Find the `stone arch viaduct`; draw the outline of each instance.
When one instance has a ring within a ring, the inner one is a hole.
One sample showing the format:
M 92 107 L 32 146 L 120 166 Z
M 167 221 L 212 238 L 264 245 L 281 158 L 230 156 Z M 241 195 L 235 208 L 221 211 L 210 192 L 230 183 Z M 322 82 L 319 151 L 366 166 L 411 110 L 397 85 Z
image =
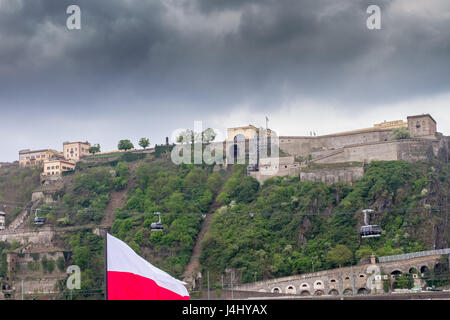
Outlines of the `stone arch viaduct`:
M 412 273 L 416 284 L 424 281 L 419 279 L 420 275 L 429 270 L 433 270 L 436 265 L 443 254 L 450 254 L 450 248 L 425 252 L 424 254 L 413 257 L 406 255 L 384 257 L 380 257 L 380 261 L 391 260 L 390 261 L 347 267 L 274 279 L 257 282 L 236 286 L 234 290 L 241 291 L 247 291 L 272 293 L 293 294 L 305 296 L 318 295 L 345 295 L 370 294 L 383 293 L 382 281 L 387 280 L 394 279 L 395 275 L 403 273 Z

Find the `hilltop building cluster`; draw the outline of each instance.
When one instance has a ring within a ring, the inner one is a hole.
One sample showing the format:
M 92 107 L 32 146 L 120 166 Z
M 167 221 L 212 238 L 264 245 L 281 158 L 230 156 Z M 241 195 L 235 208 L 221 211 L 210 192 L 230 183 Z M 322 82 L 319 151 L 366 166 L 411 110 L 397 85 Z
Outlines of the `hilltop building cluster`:
M 261 182 L 274 176 L 297 176 L 302 181 L 321 181 L 329 184 L 340 182 L 352 183 L 364 176 L 364 166 L 373 160 L 388 161 L 396 160 L 415 161 L 426 159 L 434 156 L 442 159 L 448 158 L 449 138 L 438 132 L 436 120 L 429 114 L 407 116 L 406 122 L 402 120 L 386 121 L 375 124 L 371 127 L 325 135 L 312 134 L 308 136 L 277 136 L 279 155 L 275 165 L 273 159 L 261 153 L 262 148 L 269 147 L 260 143 L 261 134 L 266 135 L 269 142 L 277 134 L 268 128 L 261 129 L 251 125 L 227 129 L 227 136 L 223 144 L 227 159 L 236 159 L 244 154 L 249 159 L 250 147 L 256 141 L 258 151 L 256 164 L 248 165 L 248 174 Z M 63 142 L 63 152 L 49 149 L 39 150 L 20 150 L 19 155 L 19 162 L 22 167 L 37 165 L 44 165 L 43 178 L 49 179 L 59 177 L 66 171 L 74 170 L 77 162 L 88 156 L 91 145 L 89 142 Z M 394 136 L 394 132 L 400 129 L 408 135 L 400 138 Z
M 52 149 L 32 150 L 27 149 L 19 151 L 19 165 L 22 167 L 29 167 L 37 165 L 42 165 L 44 169 L 43 176 L 61 176 L 64 171 L 74 170 L 77 162 L 83 157 L 89 155 L 89 149 L 92 145 L 88 142 L 63 142 L 63 153 Z
M 364 165 L 374 160 L 385 161 L 397 160 L 414 161 L 428 159 L 433 156 L 440 158 L 448 158 L 449 138 L 438 132 L 436 120 L 429 114 L 407 116 L 407 121 L 399 120 L 376 123 L 373 127 L 319 136 L 314 135 L 306 136 L 278 136 L 279 152 L 279 157 L 277 165 L 269 158 L 262 157 L 258 159 L 258 165 L 249 167 L 249 174 L 261 182 L 274 176 L 297 176 L 302 181 L 321 181 L 329 184 L 342 181 L 349 183 L 360 179 L 364 173 Z M 227 141 L 234 142 L 233 150 L 226 151 L 237 154 L 241 152 L 242 145 L 238 141 L 246 141 L 245 149 L 248 154 L 249 141 L 257 139 L 261 129 L 250 125 L 246 126 L 227 129 Z M 396 138 L 393 131 L 404 128 L 403 132 L 409 133 L 408 137 Z M 267 133 L 270 137 L 274 133 L 266 128 Z

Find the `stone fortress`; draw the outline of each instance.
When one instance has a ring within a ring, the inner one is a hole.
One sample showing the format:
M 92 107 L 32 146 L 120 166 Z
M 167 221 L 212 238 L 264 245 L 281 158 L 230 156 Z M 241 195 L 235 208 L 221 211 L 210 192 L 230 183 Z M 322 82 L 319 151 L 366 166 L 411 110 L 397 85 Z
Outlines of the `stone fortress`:
M 302 181 L 322 181 L 329 184 L 341 181 L 351 183 L 363 177 L 365 164 L 375 160 L 384 161 L 396 160 L 415 161 L 429 159 L 434 156 L 446 162 L 448 154 L 449 137 L 437 132 L 437 123 L 429 113 L 422 115 L 408 116 L 407 121 L 399 120 L 379 123 L 370 128 L 361 129 L 320 136 L 279 136 L 279 161 L 275 168 L 270 158 L 259 158 L 257 166 L 249 169 L 249 174 L 261 182 L 274 176 L 297 176 Z M 227 142 L 235 144 L 235 154 L 240 141 L 246 140 L 246 151 L 248 151 L 248 142 L 257 137 L 261 129 L 251 125 L 227 129 Z M 393 131 L 399 128 L 406 128 L 410 136 L 402 139 L 394 139 Z M 268 129 L 266 134 L 270 137 L 274 133 Z

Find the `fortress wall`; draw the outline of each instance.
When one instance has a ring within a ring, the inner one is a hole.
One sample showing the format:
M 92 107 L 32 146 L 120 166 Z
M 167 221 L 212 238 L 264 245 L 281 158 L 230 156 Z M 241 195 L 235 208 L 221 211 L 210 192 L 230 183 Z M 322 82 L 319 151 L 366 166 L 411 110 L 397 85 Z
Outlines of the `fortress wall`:
M 16 230 L 12 232 L 4 231 L 0 233 L 0 241 L 5 242 L 11 242 L 15 240 L 22 244 L 33 243 L 38 243 L 42 244 L 50 242 L 54 236 L 54 232 L 49 230 L 42 230 L 37 232 Z
M 408 139 L 410 140 L 381 142 L 375 143 L 370 143 L 359 145 L 345 147 L 344 152 L 314 161 L 317 163 L 329 163 L 352 162 L 368 162 L 376 160 L 381 161 L 403 160 L 408 161 L 413 161 L 424 160 L 433 155 L 437 155 L 437 150 L 435 153 L 434 149 L 438 149 L 433 145 L 439 142 L 436 141 L 428 140 Z
M 370 144 L 357 146 L 353 147 L 345 148 L 344 153 L 346 161 L 362 161 L 369 162 L 375 160 L 382 160 L 387 161 L 394 160 L 398 160 L 397 147 L 397 142 L 392 142 L 390 143 L 386 142 L 384 143 Z
M 356 181 L 361 179 L 364 174 L 364 167 L 347 167 L 345 168 L 327 169 L 323 169 L 305 172 L 300 172 L 300 181 L 307 181 L 314 182 L 321 181 L 327 184 L 331 184 L 339 182 L 343 182 L 351 184 Z
M 447 157 L 448 153 L 448 141 L 446 137 L 438 140 L 424 139 L 413 139 L 393 141 L 387 141 L 373 142 L 356 145 L 347 146 L 333 151 L 321 152 L 322 157 L 313 157 L 313 162 L 319 164 L 331 164 L 338 163 L 355 162 L 388 161 L 403 160 L 411 162 L 421 160 L 425 160 L 433 156 Z M 299 176 L 301 181 L 321 181 L 325 183 L 330 184 L 341 181 L 351 183 L 358 180 L 363 176 L 364 172 L 362 168 L 354 167 L 331 169 L 326 168 L 315 170 L 302 171 L 300 166 L 296 167 L 292 163 L 293 157 L 280 158 L 280 164 L 277 172 L 272 175 L 264 174 L 265 168 L 261 167 L 260 172 L 252 172 L 251 175 L 261 183 L 273 176 Z M 303 144 L 299 142 L 309 140 L 313 142 L 314 138 L 300 138 L 290 137 L 288 142 L 283 142 L 286 146 L 286 143 L 297 148 Z M 283 163 L 282 159 L 286 159 Z
M 33 279 L 24 279 L 23 286 L 24 291 L 24 295 L 35 295 L 39 296 L 45 294 L 58 294 L 61 292 L 57 288 L 57 284 L 58 280 L 67 278 L 65 277 L 54 277 L 56 278 Z M 18 281 L 15 286 L 15 298 L 20 300 L 21 294 L 21 283 L 22 282 Z
M 398 158 L 402 160 L 413 162 L 413 161 L 424 160 L 430 158 L 434 155 L 438 155 L 438 150 L 435 151 L 433 147 L 434 142 L 425 140 L 421 141 L 416 141 L 412 140 L 407 142 L 397 144 L 398 150 Z
M 279 168 L 276 174 L 272 174 L 272 175 L 265 174 L 260 171 L 252 172 L 250 172 L 250 176 L 256 179 L 261 184 L 268 179 L 269 179 L 275 176 L 288 176 L 293 177 L 297 176 L 298 177 L 300 173 L 300 166 L 295 167 L 291 165 L 286 168 L 282 167 Z
M 314 137 L 306 137 L 284 136 L 279 136 L 280 148 L 284 151 L 295 156 L 305 156 L 317 152 L 342 148 L 350 145 L 361 144 L 376 142 L 387 141 L 391 135 L 392 131 L 390 130 L 378 130 L 376 131 L 372 131 L 341 134 L 330 135 Z

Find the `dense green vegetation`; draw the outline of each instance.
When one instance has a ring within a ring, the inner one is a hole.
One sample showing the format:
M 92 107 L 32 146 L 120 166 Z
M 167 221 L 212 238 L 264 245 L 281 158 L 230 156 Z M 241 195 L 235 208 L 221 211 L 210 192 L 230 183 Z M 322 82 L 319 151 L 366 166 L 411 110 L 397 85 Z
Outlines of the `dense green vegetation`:
M 200 260 L 204 271 L 208 270 L 212 284 L 218 281 L 230 266 L 236 271 L 237 281 L 247 282 L 350 265 L 366 261 L 372 253 L 380 256 L 432 249 L 434 244 L 440 247 L 449 246 L 448 211 L 449 172 L 448 165 L 436 161 L 411 163 L 401 161 L 373 162 L 367 165 L 364 177 L 352 186 L 341 183 L 329 185 L 319 182 L 300 182 L 298 178 L 274 177 L 261 184 L 247 175 L 245 166 L 234 165 L 231 172 L 214 172 L 211 165 L 173 165 L 167 156 L 173 146 L 156 146 L 154 155 L 125 152 L 110 162 L 79 163 L 76 171 L 65 177 L 66 186 L 58 195 L 61 202 L 42 206 L 41 215 L 47 217 L 47 223 L 63 226 L 76 226 L 77 230 L 58 232 L 58 245 L 66 248 L 72 254 L 56 261 L 43 259 L 31 262 L 29 267 L 47 273 L 62 270 L 69 264 L 76 264 L 82 269 L 82 290 L 73 294 L 73 299 L 100 298 L 103 286 L 103 238 L 93 234 L 92 229 L 85 226 L 102 223 L 112 192 L 126 190 L 126 201 L 123 207 L 116 209 L 115 220 L 110 232 L 127 243 L 138 253 L 155 265 L 177 277 L 181 276 L 189 260 L 205 214 L 215 211 L 210 230 L 203 242 Z M 39 182 L 39 171 L 35 169 L 21 169 L 8 173 L 0 172 L 8 181 L 0 180 L 0 195 L 11 186 L 29 200 L 32 190 Z M 382 237 L 360 240 L 359 229 L 363 222 L 363 208 L 375 209 L 369 221 L 384 228 Z M 0 243 L 0 278 L 6 274 L 6 252 L 14 247 Z M 149 226 L 159 218 L 153 212 L 160 212 L 165 231 L 151 231 Z M 398 276 L 395 288 L 412 287 L 410 276 Z M 429 284 L 445 284 L 447 280 L 427 274 Z M 441 273 L 448 272 L 448 262 L 440 265 Z
M 243 282 L 253 281 L 256 275 L 257 279 L 269 278 L 320 270 L 353 264 L 369 257 L 372 252 L 379 256 L 424 250 L 432 248 L 429 229 L 446 217 L 440 213 L 448 193 L 448 166 L 437 163 L 409 163 L 401 161 L 373 162 L 368 166 L 363 179 L 351 186 L 340 184 L 328 185 L 318 182 L 299 182 L 297 178 L 274 177 L 258 187 L 257 182 L 246 176 L 243 169 L 237 170 L 224 186 L 223 191 L 218 197 L 224 205 L 218 212 L 213 220 L 211 232 L 204 241 L 201 259 L 202 266 L 209 271 L 213 278 L 218 279 L 229 266 L 238 271 Z M 377 213 L 370 217 L 370 222 L 380 225 L 384 230 L 383 237 L 359 240 L 359 227 L 364 223 L 361 210 L 365 208 L 374 208 Z M 448 246 L 449 240 L 448 229 L 440 239 Z M 234 192 L 242 189 L 256 192 Z
M 62 196 L 61 205 L 55 206 L 53 204 L 41 206 L 41 212 L 47 219 L 47 223 L 56 223 L 63 226 L 77 224 L 98 223 L 104 218 L 104 211 L 109 201 L 110 192 L 124 189 L 127 185 L 130 174 L 128 166 L 125 162 L 119 162 L 113 167 L 96 167 L 85 170 L 77 171 L 73 176 L 73 184 Z
M 113 234 L 126 242 L 140 254 L 149 257 L 152 262 L 175 275 L 180 275 L 188 262 L 198 233 L 201 227 L 202 215 L 209 212 L 215 196 L 223 182 L 224 173 L 212 172 L 212 167 L 188 165 L 175 166 L 167 162 L 141 162 L 135 170 L 136 186 L 129 191 L 128 199 L 124 207 L 116 211 L 116 219 L 112 228 Z M 151 223 L 158 220 L 153 212 L 161 212 L 161 220 L 165 228 L 163 232 L 150 230 Z
M 12 166 L 10 167 L 0 168 L 0 211 L 3 211 L 7 213 L 6 219 L 8 224 L 22 211 L 21 207 L 25 204 L 30 201 L 32 192 L 35 188 L 39 186 L 40 181 L 39 176 L 42 169 L 36 168 L 21 168 Z
M 9 250 L 10 249 L 10 245 L 8 243 L 4 242 L 0 242 L 0 279 L 3 278 L 5 278 L 7 276 L 8 266 L 7 261 L 6 254 Z
M 69 293 L 62 283 L 60 290 L 64 292 L 66 299 L 102 299 L 104 288 L 104 262 L 103 237 L 94 235 L 91 230 L 83 230 L 64 233 L 59 235 L 59 241 L 62 241 L 67 248 L 71 248 L 71 256 L 67 256 L 66 260 L 66 265 L 76 265 L 80 267 L 81 273 L 81 289 Z M 57 265 L 64 265 L 64 261 L 57 261 Z

